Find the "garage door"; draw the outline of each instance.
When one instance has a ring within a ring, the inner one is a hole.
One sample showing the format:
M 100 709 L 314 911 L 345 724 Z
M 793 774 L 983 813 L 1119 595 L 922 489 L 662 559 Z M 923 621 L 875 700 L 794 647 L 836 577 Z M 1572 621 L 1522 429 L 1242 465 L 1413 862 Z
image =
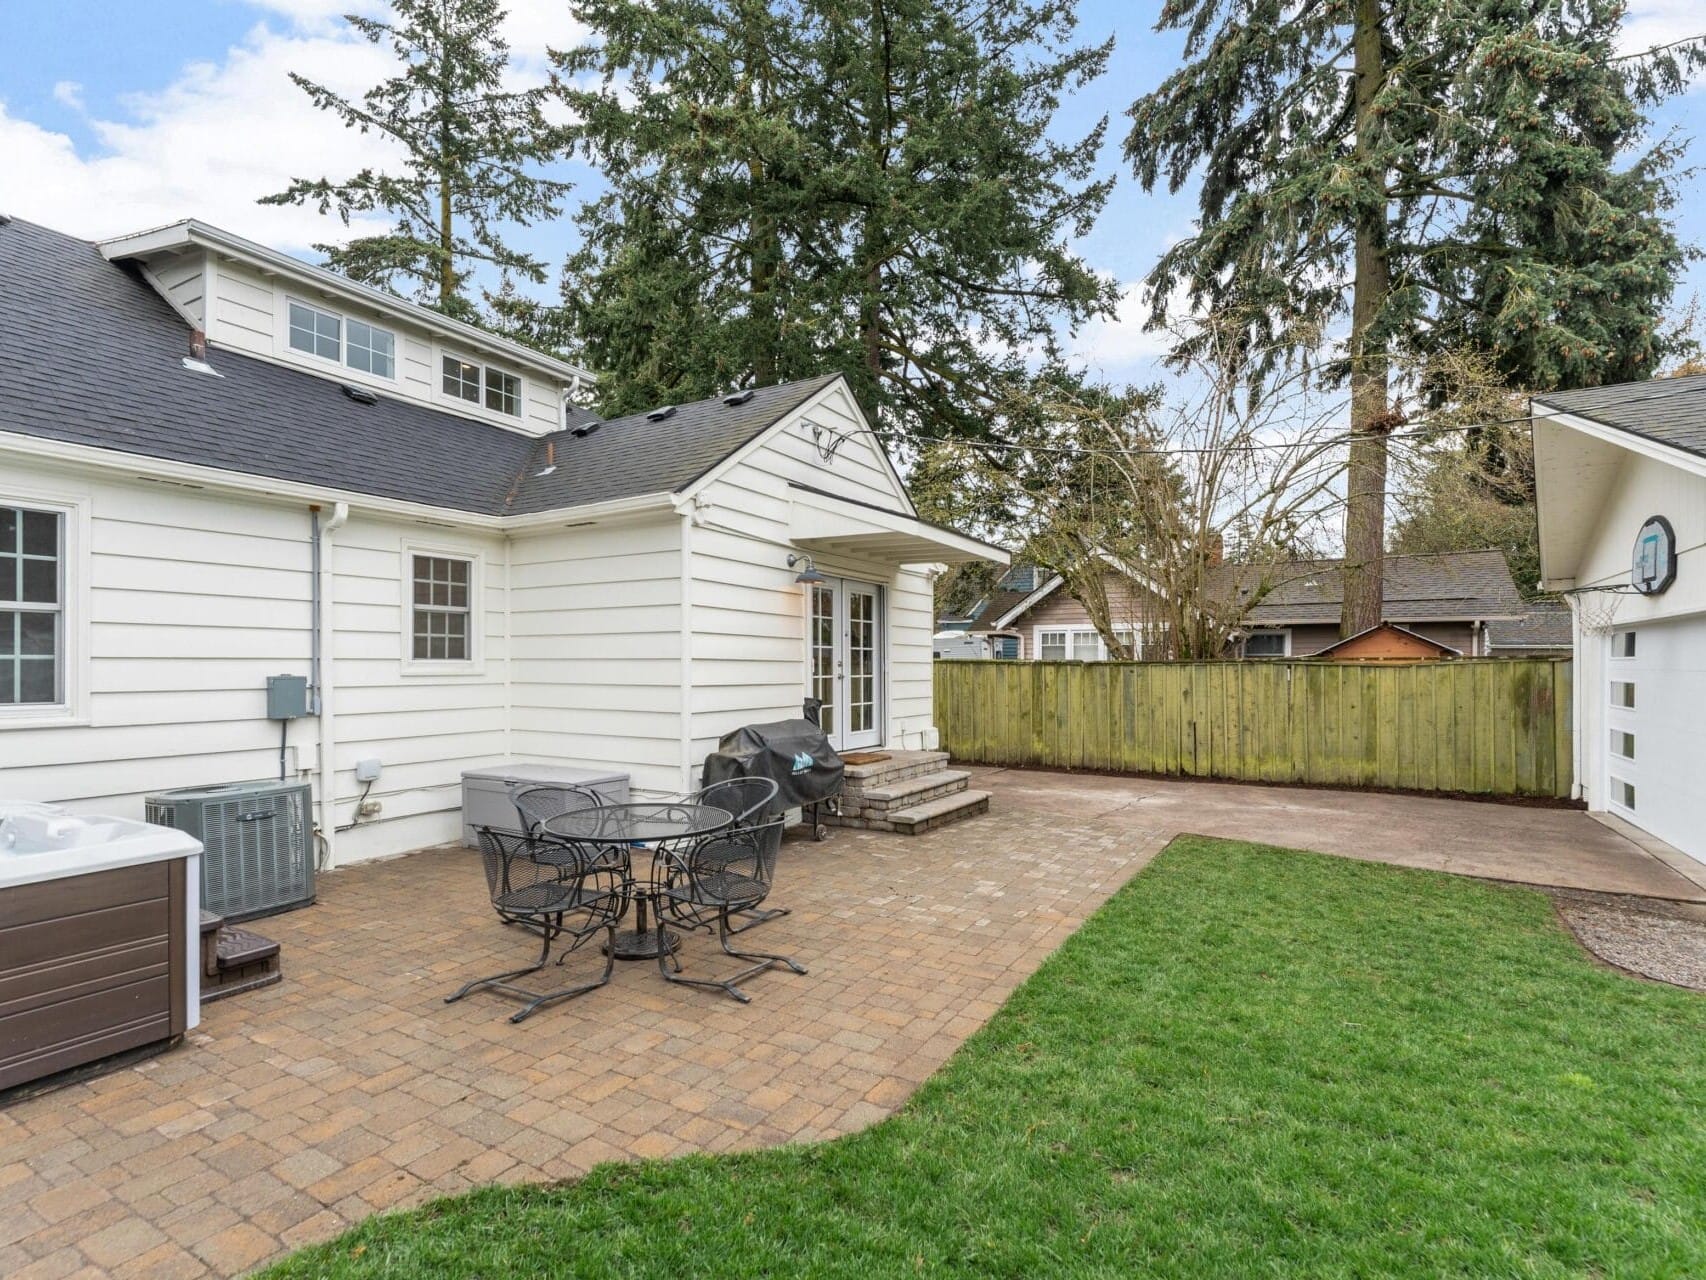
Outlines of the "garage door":
M 1609 636 L 1607 742 L 1600 744 L 1608 809 L 1694 857 L 1706 863 L 1706 728 L 1706 619 L 1689 619 L 1615 631 Z

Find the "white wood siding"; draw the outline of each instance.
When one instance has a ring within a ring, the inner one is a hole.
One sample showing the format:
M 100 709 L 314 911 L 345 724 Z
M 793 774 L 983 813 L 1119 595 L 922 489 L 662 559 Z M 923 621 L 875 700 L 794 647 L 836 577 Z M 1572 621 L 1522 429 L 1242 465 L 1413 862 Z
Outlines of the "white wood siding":
M 722 735 L 744 723 L 798 717 L 806 688 L 804 591 L 787 565 L 792 481 L 895 510 L 910 510 L 909 501 L 839 385 L 727 469 L 704 490 L 698 524 L 692 532 L 692 760 L 700 761 Z M 918 748 L 932 722 L 932 590 L 926 574 L 876 560 L 815 556 L 822 573 L 876 583 L 884 588 L 887 686 L 883 717 L 885 745 Z M 808 424 L 813 422 L 847 436 L 831 462 L 821 459 Z
M 535 436 L 561 429 L 561 395 L 566 385 L 493 356 L 492 365 L 522 377 L 523 395 L 519 418 L 477 408 L 439 393 L 440 360 L 446 351 L 484 361 L 484 357 L 452 342 L 442 342 L 428 326 L 400 323 L 396 318 L 340 300 L 326 299 L 317 290 L 218 256 L 213 269 L 215 304 L 205 327 L 211 343 L 284 364 L 341 382 L 357 382 L 387 394 Z M 288 342 L 287 302 L 289 298 L 383 328 L 396 336 L 395 378 L 377 377 L 290 349 Z M 181 305 L 192 288 L 199 306 L 202 255 L 185 255 L 195 262 L 197 279 L 192 286 L 187 279 L 173 289 L 165 277 L 158 277 Z
M 514 660 L 510 691 L 512 755 L 588 767 L 611 767 L 629 772 L 635 791 L 665 794 L 680 786 L 681 663 L 680 656 L 680 521 L 667 517 L 638 522 L 610 522 L 513 540 L 510 551 L 513 586 L 510 623 Z
M 310 523 L 306 505 L 262 503 L 137 482 L 119 482 L 8 464 L 0 491 L 26 501 L 33 490 L 72 493 L 89 501 L 90 516 L 89 723 L 46 727 L 0 723 L 0 795 L 68 804 L 75 810 L 141 817 L 144 796 L 156 790 L 278 776 L 279 723 L 265 719 L 265 680 L 270 674 L 309 674 L 311 647 Z M 372 792 L 383 814 L 337 837 L 341 863 L 449 840 L 458 834 L 460 771 L 506 754 L 503 540 L 357 516 L 335 536 L 331 605 L 335 628 L 329 665 L 335 716 L 334 786 L 339 824 L 351 822 L 361 789 L 352 772 L 357 759 L 378 757 L 384 769 Z M 436 547 L 484 558 L 483 670 L 473 675 L 403 675 L 403 541 L 419 535 Z M 319 721 L 311 716 L 290 722 L 287 737 L 302 779 L 318 784 Z
M 204 264 L 205 254 L 196 250 L 159 263 L 154 269 L 155 276 L 171 301 L 180 309 L 193 317 L 197 326 L 206 329 L 206 316 L 203 304 Z
M 77 493 L 89 503 L 92 549 L 89 559 L 89 724 L 48 727 L 0 724 L 0 794 L 67 804 L 78 810 L 141 817 L 143 794 L 159 789 L 278 776 L 278 725 L 265 719 L 265 677 L 275 673 L 307 674 L 310 600 L 308 513 L 304 508 L 272 507 L 138 482 L 124 483 L 8 461 L 0 480 L 0 495 L 27 498 L 33 489 Z M 292 723 L 290 740 L 311 760 L 318 733 L 312 720 Z
M 352 822 L 363 787 L 353 776 L 357 761 L 376 757 L 383 769 L 369 797 L 382 803 L 381 814 L 336 837 L 339 863 L 460 838 L 461 771 L 505 758 L 507 728 L 504 545 L 501 537 L 357 515 L 333 535 L 331 604 L 334 792 L 339 826 Z M 412 620 L 411 553 L 415 550 L 476 560 L 475 660 L 463 669 L 410 670 L 406 658 Z
M 805 691 L 804 598 L 787 564 L 792 479 L 901 510 L 905 497 L 866 439 L 850 438 L 826 465 L 797 419 L 708 485 L 685 549 L 680 516 L 663 514 L 511 536 L 355 513 L 329 540 L 327 680 L 335 825 L 352 823 L 364 787 L 354 779 L 356 762 L 374 757 L 383 769 L 371 792 L 382 813 L 336 836 L 338 862 L 349 862 L 458 838 L 461 772 L 508 756 L 627 770 L 638 794 L 668 794 L 690 783 L 700 761 L 722 735 L 742 723 L 796 716 Z M 87 664 L 87 722 L 55 725 L 0 721 L 0 795 L 67 804 L 79 811 L 141 816 L 144 795 L 156 790 L 278 776 L 279 723 L 265 719 L 265 679 L 272 674 L 309 675 L 312 639 L 310 514 L 305 500 L 263 499 L 147 482 L 79 466 L 9 461 L 0 473 L 0 499 L 60 498 L 87 512 L 87 581 Z M 878 583 L 885 589 L 885 743 L 918 747 L 931 723 L 931 587 L 926 575 L 875 561 L 821 556 L 823 572 Z M 476 559 L 476 660 L 465 668 L 423 668 L 408 661 L 413 551 Z M 290 722 L 291 765 L 318 790 L 323 721 L 312 716 Z M 852 416 L 834 397 L 805 414 L 817 422 Z M 689 580 L 688 653 L 683 654 L 684 578 Z

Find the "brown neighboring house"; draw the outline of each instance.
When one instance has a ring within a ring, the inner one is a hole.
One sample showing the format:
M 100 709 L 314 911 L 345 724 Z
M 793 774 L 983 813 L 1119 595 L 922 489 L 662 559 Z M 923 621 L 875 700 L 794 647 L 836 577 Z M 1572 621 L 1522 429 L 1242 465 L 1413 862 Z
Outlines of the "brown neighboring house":
M 1385 620 L 1465 657 L 1519 652 L 1495 648 L 1496 629 L 1521 625 L 1531 612 L 1515 586 L 1502 552 L 1485 550 L 1417 555 L 1391 555 L 1385 559 Z M 1228 600 L 1253 593 L 1264 574 L 1271 586 L 1248 611 L 1231 657 L 1310 657 L 1338 642 L 1341 605 L 1340 560 L 1295 561 L 1278 569 L 1228 563 L 1218 567 L 1218 589 Z M 1099 660 L 1108 654 L 1083 605 L 1064 590 L 1060 577 L 1039 572 L 1031 591 L 1014 590 L 1011 573 L 999 590 L 962 617 L 943 622 L 987 639 L 988 655 L 1035 659 Z M 1113 618 L 1143 624 L 1147 591 L 1125 575 L 1110 572 L 1109 593 Z

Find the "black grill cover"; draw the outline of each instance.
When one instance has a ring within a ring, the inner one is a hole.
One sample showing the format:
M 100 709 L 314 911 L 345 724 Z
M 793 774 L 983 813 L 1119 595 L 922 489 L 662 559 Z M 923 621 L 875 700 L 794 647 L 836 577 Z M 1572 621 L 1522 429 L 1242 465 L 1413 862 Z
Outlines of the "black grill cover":
M 717 751 L 707 756 L 703 771 L 702 786 L 732 778 L 756 776 L 773 779 L 778 785 L 777 805 L 784 807 L 812 804 L 840 794 L 845 766 L 821 729 L 807 719 L 797 719 L 742 727 L 721 738 Z

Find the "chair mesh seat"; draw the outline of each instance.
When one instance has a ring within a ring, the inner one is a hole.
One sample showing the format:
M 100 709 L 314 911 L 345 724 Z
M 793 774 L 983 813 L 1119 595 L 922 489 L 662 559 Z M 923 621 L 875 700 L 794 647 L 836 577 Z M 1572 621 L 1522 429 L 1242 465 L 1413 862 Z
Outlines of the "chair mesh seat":
M 492 897 L 493 905 L 503 911 L 534 914 L 566 911 L 595 904 L 611 894 L 607 891 L 591 891 L 567 882 L 563 883 L 543 882 L 509 890 Z
M 766 885 L 755 877 L 725 870 L 700 869 L 689 882 L 667 886 L 662 892 L 675 901 L 704 906 L 728 906 L 735 909 L 764 900 L 768 890 Z

